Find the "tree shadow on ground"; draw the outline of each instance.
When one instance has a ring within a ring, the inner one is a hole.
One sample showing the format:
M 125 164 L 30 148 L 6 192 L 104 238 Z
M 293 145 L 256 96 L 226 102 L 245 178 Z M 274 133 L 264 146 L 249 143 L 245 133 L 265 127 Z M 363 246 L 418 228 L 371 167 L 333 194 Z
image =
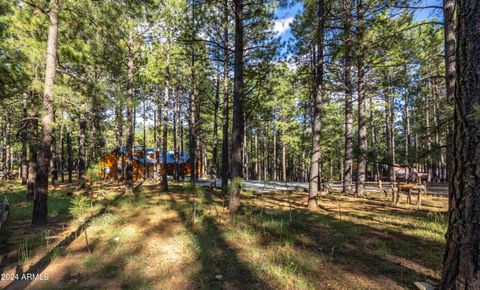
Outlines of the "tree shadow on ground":
M 197 223 L 192 223 L 193 219 L 193 210 L 190 204 L 179 204 L 170 194 L 170 208 L 175 210 L 193 238 L 195 243 L 199 250 L 197 258 L 201 263 L 201 269 L 196 273 L 191 278 L 197 282 L 199 287 L 203 289 L 223 289 L 227 288 L 240 289 L 272 289 L 268 284 L 263 281 L 255 274 L 247 263 L 241 261 L 235 249 L 229 245 L 223 237 L 223 233 L 218 227 L 214 219 L 208 216 L 202 216 Z M 213 202 L 210 195 L 207 193 L 205 200 L 209 205 Z
M 0 273 L 9 268 L 15 267 L 20 258 L 20 252 L 19 248 L 22 243 L 28 248 L 28 256 L 34 255 L 38 252 L 41 252 L 46 242 L 45 240 L 47 236 L 55 236 L 63 231 L 63 226 L 69 221 L 70 217 L 68 210 L 70 206 L 70 198 L 65 195 L 63 191 L 56 189 L 52 191 L 48 201 L 49 213 L 49 219 L 46 225 L 35 227 L 31 225 L 31 215 L 33 207 L 33 201 L 27 198 L 27 193 L 24 185 L 15 184 L 8 184 L 1 190 L 8 198 L 10 202 L 10 209 L 8 218 L 6 223 L 0 232 L 0 253 L 1 257 L 0 266 Z
M 46 253 L 35 263 L 29 267 L 27 271 L 23 272 L 23 268 L 19 266 L 16 267 L 16 274 L 22 275 L 23 274 L 30 274 L 35 275 L 40 273 L 51 263 L 52 259 L 56 254 L 60 253 L 73 242 L 76 238 L 82 234 L 89 225 L 93 219 L 102 215 L 106 213 L 109 207 L 119 200 L 118 199 L 124 194 L 118 194 L 114 199 L 110 201 L 106 201 L 103 207 L 96 213 L 89 217 L 73 231 L 71 232 Z M 23 280 L 22 279 L 13 281 L 4 289 L 24 289 L 28 287 L 34 280 Z
M 398 227 L 398 232 L 393 228 L 380 229 L 355 222 L 342 220 L 338 213 L 331 211 L 326 213 L 309 211 L 293 204 L 292 209 L 281 209 L 268 207 L 271 201 L 267 201 L 264 208 L 247 202 L 243 204 L 244 215 L 242 220 L 251 230 L 262 233 L 261 243 L 263 247 L 279 247 L 285 242 L 293 244 L 297 249 L 308 249 L 313 255 L 328 256 L 329 263 L 343 269 L 346 273 L 381 278 L 392 281 L 397 285 L 410 287 L 414 281 L 425 280 L 437 282 L 445 243 L 438 241 L 402 233 L 402 228 L 412 229 L 413 226 Z M 429 211 L 423 210 L 419 212 L 408 209 L 389 208 L 378 211 L 374 208 L 372 210 L 378 213 L 396 216 L 412 216 L 419 219 L 429 221 Z M 308 277 L 319 277 L 318 269 L 302 267 L 302 262 L 298 261 L 297 265 Z M 286 203 L 282 199 L 274 196 L 273 201 Z M 220 206 L 220 202 L 210 199 L 210 201 Z M 365 218 L 361 216 L 353 217 L 359 219 Z M 399 226 L 394 223 L 393 227 Z M 375 206 L 382 206 L 376 203 Z
M 348 273 L 355 275 L 367 275 L 384 278 L 395 281 L 399 285 L 411 286 L 414 281 L 429 279 L 437 282 L 438 277 L 437 272 L 441 264 L 441 254 L 444 248 L 444 244 L 440 242 L 426 239 L 391 231 L 383 231 L 369 226 L 341 220 L 333 216 L 317 212 L 310 212 L 306 210 L 295 210 L 291 221 L 289 211 L 274 209 L 266 209 L 263 213 L 263 223 L 259 218 L 251 219 L 250 226 L 254 230 L 262 232 L 262 247 L 273 247 L 278 246 L 287 241 L 299 249 L 308 249 L 313 254 L 328 256 L 330 264 L 343 268 Z M 313 276 L 318 269 L 311 269 L 305 268 L 301 270 Z M 425 257 L 433 253 L 438 253 L 437 257 L 433 256 Z M 272 219 L 278 223 L 266 222 Z M 278 221 L 282 224 L 279 228 Z
M 129 252 L 114 254 L 95 250 L 90 262 L 94 263 L 103 257 L 109 260 L 93 268 L 84 278 L 88 278 L 89 282 L 81 282 L 79 286 L 92 288 L 109 286 L 125 288 L 152 287 L 156 282 L 148 277 L 139 269 L 136 275 L 124 277 L 130 269 L 126 269 L 127 259 L 138 254 L 146 244 L 149 232 L 173 237 L 172 227 L 181 222 L 179 227 L 187 231 L 193 246 L 190 250 L 195 253 L 195 264 L 180 274 L 190 279 L 188 286 L 205 289 L 267 289 L 290 288 L 389 288 L 412 287 L 412 281 L 425 280 L 436 281 L 444 246 L 441 242 L 403 233 L 401 228 L 395 231 L 396 225 L 385 224 L 385 228 L 362 224 L 362 216 L 349 215 L 349 220 L 344 220 L 331 206 L 325 207 L 331 210 L 314 212 L 295 206 L 288 208 L 286 196 L 274 196 L 275 200 L 266 195 L 267 203 L 252 197 L 243 199 L 243 211 L 233 218 L 222 211 L 223 201 L 211 191 L 199 192 L 172 184 L 170 192 L 158 192 L 158 185 L 144 185 L 137 195 L 111 201 L 111 206 L 131 217 L 136 217 L 143 233 L 134 241 L 140 245 Z M 175 216 L 168 216 L 159 223 L 151 223 L 137 214 L 155 203 L 162 204 L 162 208 L 170 212 Z M 257 259 L 250 255 L 252 247 L 260 251 L 264 264 L 285 271 L 290 277 L 283 281 L 263 265 L 256 265 Z M 254 239 L 245 240 L 243 236 L 237 236 L 232 240 L 230 235 L 235 232 L 248 231 L 254 234 Z M 386 209 L 364 205 L 363 211 L 376 211 L 383 214 Z M 119 209 L 121 201 L 128 203 L 133 211 Z M 307 286 L 296 287 L 296 283 L 302 279 L 308 280 Z M 118 227 L 124 225 L 125 218 L 118 220 Z M 362 284 L 356 283 L 357 279 L 362 279 Z M 65 266 L 64 271 L 74 270 Z M 335 287 L 328 285 L 333 281 Z M 386 212 L 395 216 L 393 211 Z M 68 274 L 63 280 L 69 280 Z M 50 260 L 45 260 L 47 266 Z M 156 269 L 158 275 L 162 272 Z

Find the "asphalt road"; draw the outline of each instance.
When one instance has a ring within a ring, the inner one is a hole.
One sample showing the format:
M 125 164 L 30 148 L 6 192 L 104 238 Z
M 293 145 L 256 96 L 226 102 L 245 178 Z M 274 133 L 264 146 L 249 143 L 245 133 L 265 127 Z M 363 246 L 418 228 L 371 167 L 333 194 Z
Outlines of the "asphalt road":
M 272 192 L 276 191 L 297 190 L 308 189 L 308 183 L 304 182 L 290 182 L 268 181 L 248 180 L 243 181 L 243 185 L 246 190 L 260 192 Z M 427 186 L 427 193 L 430 194 L 444 195 L 448 195 L 448 185 L 432 184 Z M 366 187 L 366 191 L 369 192 L 379 191 L 379 188 L 377 184 L 367 183 Z M 338 182 L 330 183 L 330 187 L 335 190 L 342 190 L 342 184 Z M 210 180 L 203 179 L 199 180 L 199 184 L 206 187 L 210 186 Z M 221 186 L 221 182 L 218 178 L 216 182 L 218 188 Z M 383 186 L 387 188 L 388 183 L 384 181 Z

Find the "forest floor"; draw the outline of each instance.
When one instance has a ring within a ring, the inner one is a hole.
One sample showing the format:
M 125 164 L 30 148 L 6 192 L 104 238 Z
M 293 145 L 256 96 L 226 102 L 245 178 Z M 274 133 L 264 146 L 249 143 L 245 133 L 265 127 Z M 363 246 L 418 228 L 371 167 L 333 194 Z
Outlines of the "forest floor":
M 69 187 L 60 187 L 52 192 L 49 199 L 50 221 L 47 226 L 35 229 L 30 226 L 31 202 L 25 201 L 25 191 L 17 181 L 1 186 L 0 193 L 7 192 L 12 204 L 12 213 L 0 237 L 1 273 L 8 274 L 35 272 L 48 275 L 48 281 L 0 281 L 0 288 L 21 289 L 28 287 L 34 289 L 284 289 L 392 289 L 413 288 L 413 281 L 428 281 L 434 285 L 439 278 L 444 247 L 444 235 L 446 227 L 447 198 L 439 196 L 424 196 L 422 210 L 407 203 L 403 195 L 399 207 L 394 207 L 381 193 L 370 193 L 368 197 L 358 198 L 334 194 L 318 199 L 320 209 L 316 212 L 306 210 L 306 192 L 253 194 L 249 191 L 244 193 L 242 212 L 233 217 L 229 215 L 218 192 L 198 187 L 194 189 L 183 183 L 171 183 L 169 192 L 160 192 L 158 184 L 146 182 L 138 186 L 132 196 L 122 195 L 123 188 L 113 183 L 93 186 L 88 196 L 91 205 L 81 218 L 73 218 L 70 214 L 73 202 L 68 193 L 75 190 Z M 86 227 L 88 247 L 84 231 Z

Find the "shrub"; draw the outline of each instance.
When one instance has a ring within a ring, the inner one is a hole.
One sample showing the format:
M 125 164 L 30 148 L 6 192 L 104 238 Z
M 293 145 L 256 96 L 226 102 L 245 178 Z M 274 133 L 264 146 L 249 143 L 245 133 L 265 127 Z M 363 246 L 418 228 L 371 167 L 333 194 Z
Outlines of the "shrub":
M 237 177 L 232 180 L 232 181 L 229 188 L 229 192 L 237 191 L 236 190 L 240 187 L 241 189 L 243 185 L 243 179 L 239 177 Z
M 78 197 L 74 197 L 71 203 L 71 205 L 69 209 L 70 214 L 75 218 L 78 219 L 82 218 L 90 207 L 90 203 L 89 199 L 85 196 L 76 196 Z
M 92 166 L 87 169 L 86 174 L 87 179 L 91 182 L 93 182 L 101 180 L 100 172 L 102 172 L 102 169 L 99 164 Z

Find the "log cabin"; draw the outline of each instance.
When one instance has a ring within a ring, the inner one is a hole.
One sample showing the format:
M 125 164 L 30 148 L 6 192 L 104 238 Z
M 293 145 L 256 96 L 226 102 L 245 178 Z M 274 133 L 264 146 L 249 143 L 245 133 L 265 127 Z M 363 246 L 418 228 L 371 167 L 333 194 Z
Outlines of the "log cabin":
M 133 177 L 134 181 L 143 178 L 154 178 L 157 176 L 161 175 L 163 163 L 163 155 L 160 150 L 152 148 L 145 148 L 142 146 L 133 146 Z M 119 174 L 125 175 L 126 159 L 126 148 L 124 145 L 120 150 L 116 149 L 100 158 L 98 166 L 99 170 L 99 176 L 104 179 L 117 179 Z M 191 166 L 189 160 L 189 156 L 188 152 L 183 152 L 175 157 L 175 151 L 168 151 L 166 155 L 167 174 L 173 176 L 175 173 L 175 165 L 177 165 L 179 175 L 185 175 L 190 176 L 191 172 Z M 197 160 L 197 172 L 200 172 L 201 163 Z M 121 170 L 117 170 L 119 163 L 121 164 Z

